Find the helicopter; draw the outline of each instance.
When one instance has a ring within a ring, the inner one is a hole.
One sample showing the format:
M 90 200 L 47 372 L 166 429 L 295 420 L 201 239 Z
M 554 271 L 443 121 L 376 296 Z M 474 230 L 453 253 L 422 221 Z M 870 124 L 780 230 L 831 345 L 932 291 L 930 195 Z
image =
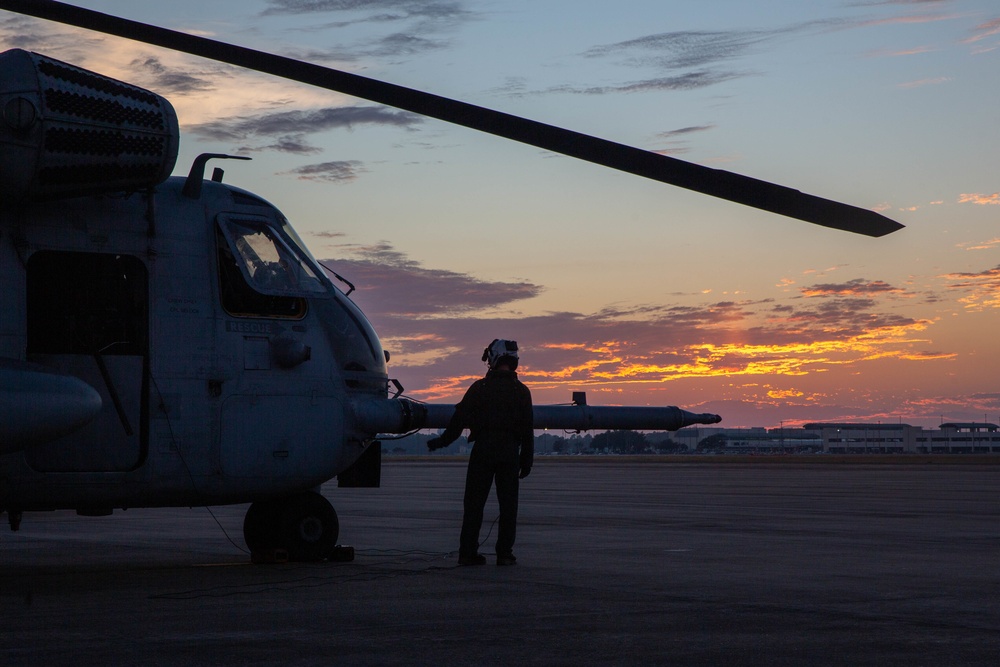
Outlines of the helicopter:
M 0 53 L 0 306 L 0 506 L 15 531 L 26 512 L 67 509 L 95 517 L 130 507 L 177 507 L 249 503 L 243 535 L 252 554 L 279 554 L 298 562 L 331 557 L 340 532 L 336 510 L 317 489 L 335 477 L 341 486 L 379 486 L 382 436 L 446 427 L 455 406 L 410 400 L 389 373 L 390 356 L 364 314 L 312 255 L 281 211 L 261 196 L 227 183 L 219 167 L 206 179 L 208 162 L 246 158 L 222 154 L 199 155 L 185 176 L 173 176 L 180 138 L 178 119 L 169 101 L 156 93 L 41 54 L 15 49 Z M 534 121 L 340 71 L 46 0 L 0 0 L 0 8 L 146 42 L 368 99 L 660 181 L 820 225 L 876 237 L 902 227 L 880 214 L 737 174 L 712 169 Z M 718 415 L 692 413 L 677 407 L 592 406 L 577 392 L 569 405 L 534 405 L 535 428 L 669 430 L 721 421 Z

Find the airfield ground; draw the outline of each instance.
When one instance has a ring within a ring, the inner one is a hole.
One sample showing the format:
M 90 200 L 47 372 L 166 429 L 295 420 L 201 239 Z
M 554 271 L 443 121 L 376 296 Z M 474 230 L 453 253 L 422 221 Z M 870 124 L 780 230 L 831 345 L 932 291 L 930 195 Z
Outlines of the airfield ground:
M 616 457 L 575 462 L 542 457 L 522 486 L 516 567 L 456 567 L 456 553 L 465 463 L 453 460 L 385 460 L 381 489 L 323 489 L 340 513 L 342 543 L 354 546 L 357 558 L 349 563 L 251 565 L 240 535 L 245 506 L 121 511 L 107 518 L 83 518 L 69 512 L 26 514 L 20 533 L 0 532 L 0 665 L 460 665 L 935 665 L 1000 665 L 1000 464 L 961 462 L 814 462 L 632 460 Z M 486 525 L 483 552 L 490 555 L 495 534 Z M 492 497 L 486 517 L 497 516 Z

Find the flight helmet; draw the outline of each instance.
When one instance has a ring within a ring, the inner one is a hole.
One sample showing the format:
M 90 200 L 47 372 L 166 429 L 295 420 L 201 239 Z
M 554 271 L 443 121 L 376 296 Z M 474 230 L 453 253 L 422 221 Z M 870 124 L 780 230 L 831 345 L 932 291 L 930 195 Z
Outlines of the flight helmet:
M 482 360 L 488 363 L 490 369 L 495 369 L 499 364 L 506 363 L 513 370 L 517 369 L 518 359 L 518 347 L 516 341 L 501 339 L 495 339 L 484 349 Z

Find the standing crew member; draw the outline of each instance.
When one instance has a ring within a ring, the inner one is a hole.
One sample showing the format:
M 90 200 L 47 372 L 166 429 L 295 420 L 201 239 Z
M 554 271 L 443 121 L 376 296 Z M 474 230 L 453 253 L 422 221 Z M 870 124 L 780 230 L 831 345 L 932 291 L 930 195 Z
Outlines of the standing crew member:
M 484 507 L 495 479 L 500 516 L 496 552 L 498 567 L 516 564 L 512 549 L 515 540 L 519 481 L 529 474 L 533 463 L 533 412 L 530 391 L 517 377 L 518 350 L 516 341 L 496 339 L 484 351 L 482 360 L 488 363 L 489 369 L 485 377 L 473 383 L 458 404 L 446 430 L 438 437 L 427 441 L 431 451 L 450 445 L 467 428 L 471 431 L 467 439 L 474 444 L 468 465 L 464 500 L 464 516 L 460 540 L 459 565 L 485 565 L 486 557 L 478 553 L 479 539 Z

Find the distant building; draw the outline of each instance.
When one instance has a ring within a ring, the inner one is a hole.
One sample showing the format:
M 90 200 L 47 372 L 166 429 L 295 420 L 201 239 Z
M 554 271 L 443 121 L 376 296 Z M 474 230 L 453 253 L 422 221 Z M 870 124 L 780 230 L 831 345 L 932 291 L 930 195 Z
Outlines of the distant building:
M 675 442 L 686 445 L 690 452 L 704 451 L 730 453 L 793 453 L 820 452 L 834 454 L 918 454 L 939 453 L 1000 454 L 1000 426 L 990 423 L 944 423 L 937 429 L 927 429 L 906 424 L 858 423 L 809 423 L 800 428 L 765 429 L 760 427 L 741 429 L 707 428 L 695 427 L 682 429 L 671 435 Z
M 822 435 L 825 451 L 831 453 L 1000 453 L 1000 428 L 995 424 L 985 423 L 944 423 L 937 429 L 927 429 L 906 424 L 870 424 L 858 423 L 836 424 L 805 424 L 804 429 L 816 430 Z
M 940 431 L 930 431 L 919 433 L 915 439 L 918 450 L 927 453 L 945 452 L 954 453 L 1000 453 L 1000 428 L 996 424 L 986 423 L 946 423 L 941 425 Z
M 899 423 L 894 424 L 842 423 L 810 423 L 804 425 L 803 429 L 818 433 L 822 439 L 824 452 L 836 454 L 895 453 L 916 453 L 913 445 L 915 441 L 915 432 L 924 430 L 921 428 Z

